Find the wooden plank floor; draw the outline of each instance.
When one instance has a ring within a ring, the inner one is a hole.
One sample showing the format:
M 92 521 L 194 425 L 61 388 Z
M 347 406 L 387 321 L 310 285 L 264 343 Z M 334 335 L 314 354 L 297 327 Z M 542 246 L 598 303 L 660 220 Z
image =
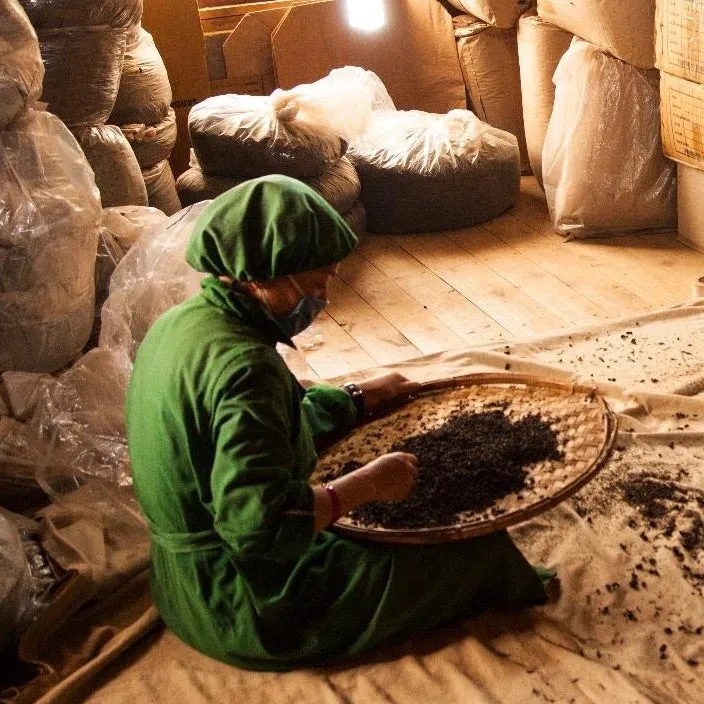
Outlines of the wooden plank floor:
M 358 250 L 341 264 L 339 275 L 331 284 L 329 309 L 317 320 L 310 340 L 317 340 L 302 350 L 311 371 L 320 378 L 351 374 L 364 368 L 396 362 L 439 351 L 527 337 L 641 313 L 680 303 L 691 297 L 693 282 L 704 273 L 704 255 L 678 242 L 674 233 L 593 239 L 566 242 L 551 229 L 545 198 L 533 177 L 523 177 L 519 202 L 501 217 L 470 229 L 424 235 L 365 235 Z

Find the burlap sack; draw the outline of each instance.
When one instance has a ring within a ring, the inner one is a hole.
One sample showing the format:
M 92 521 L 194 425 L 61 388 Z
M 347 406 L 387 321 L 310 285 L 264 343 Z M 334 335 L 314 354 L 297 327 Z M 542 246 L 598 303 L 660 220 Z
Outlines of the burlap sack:
M 172 93 L 166 68 L 151 35 L 142 28 L 138 41 L 125 52 L 117 97 L 108 122 L 120 125 L 132 123 L 141 123 L 154 126 L 166 117 L 172 100 Z
M 543 183 L 542 170 L 542 153 L 545 136 L 553 108 L 555 89 L 553 81 L 553 75 L 561 58 L 568 48 L 572 37 L 570 33 L 541 19 L 533 9 L 522 16 L 518 25 L 518 46 L 524 126 L 527 150 L 532 171 L 541 187 Z
M 116 28 L 129 28 L 138 23 L 141 19 L 143 7 L 143 0 L 20 0 L 34 27 L 38 29 L 50 29 L 64 27 L 106 26 Z
M 177 134 L 177 127 L 174 109 L 169 108 L 166 117 L 155 125 L 135 124 L 121 125 L 120 128 L 130 144 L 139 164 L 142 169 L 150 167 L 161 161 L 168 159 L 176 142 Z
M 352 208 L 359 198 L 361 187 L 355 168 L 347 158 L 343 157 L 336 163 L 330 166 L 318 177 L 304 181 L 319 193 L 334 207 L 341 213 L 345 213 Z M 197 165 L 197 161 L 195 165 L 179 176 L 176 186 L 181 201 L 184 206 L 208 199 L 213 198 L 245 181 L 206 175 Z
M 448 0 L 453 6 L 488 23 L 501 28 L 511 28 L 515 26 L 521 14 L 527 10 L 533 4 L 533 0 Z
M 58 118 L 46 112 L 29 110 L 0 132 L 0 244 L 0 269 L 2 276 L 0 303 L 0 372 L 8 370 L 52 372 L 69 362 L 81 349 L 88 339 L 93 319 L 93 280 L 100 215 L 100 202 L 92 171 L 74 139 Z
M 126 30 L 101 27 L 74 28 L 42 30 L 38 33 L 42 58 L 45 66 L 45 74 L 41 99 L 48 103 L 48 110 L 58 116 L 69 126 L 104 124 L 113 108 L 118 91 L 122 63 L 125 50 Z
M 351 146 L 349 157 L 358 172 L 362 186 L 361 200 L 367 210 L 367 228 L 369 232 L 384 233 L 430 232 L 471 226 L 494 217 L 512 205 L 517 198 L 520 182 L 519 152 L 516 137 L 481 122 L 472 112 L 454 109 L 444 116 L 416 111 L 390 111 L 376 114 L 362 138 Z
M 272 96 L 224 95 L 209 98 L 193 107 L 189 115 L 189 132 L 194 151 L 204 173 L 234 178 L 250 178 L 273 173 L 278 173 L 302 179 L 318 177 L 329 164 L 337 162 L 344 153 L 344 144 L 338 135 L 317 122 L 311 111 L 301 110 L 297 99 L 289 92 L 276 91 Z
M 469 102 L 474 113 L 483 121 L 501 130 L 509 132 L 517 138 L 520 150 L 521 168 L 524 173 L 530 173 L 530 168 L 523 123 L 523 114 L 517 44 L 516 29 L 500 29 L 473 17 L 465 15 L 453 18 L 460 64 L 465 81 Z
M 84 152 L 89 163 L 95 174 L 95 180 L 99 190 L 103 207 L 110 207 L 124 205 L 148 205 L 147 193 L 137 160 L 128 142 L 118 127 L 111 125 L 98 125 L 90 127 L 82 127 L 72 130 Z
M 160 210 L 169 216 L 181 209 L 181 204 L 176 189 L 173 173 L 168 161 L 164 160 L 149 168 L 142 171 L 148 197 L 149 206 Z
M 0 129 L 4 128 L 22 111 L 38 100 L 42 90 L 42 82 L 44 71 L 36 34 L 17 0 L 0 0 L 0 66 Z
M 653 68 L 655 60 L 655 0 L 583 0 L 577 3 L 572 0 L 538 0 L 537 5 L 538 12 L 541 18 L 566 30 L 584 39 L 626 62 L 642 68 Z
M 586 42 L 574 39 L 555 72 L 555 104 L 546 135 L 542 159 L 545 190 L 555 230 L 570 239 L 621 233 L 673 229 L 676 224 L 676 196 L 675 165 L 664 157 L 661 146 L 658 71 L 639 69 L 615 58 Z
M 356 235 L 361 238 L 366 232 L 366 221 L 367 217 L 365 208 L 361 201 L 357 201 L 353 205 L 343 216 L 349 226 Z

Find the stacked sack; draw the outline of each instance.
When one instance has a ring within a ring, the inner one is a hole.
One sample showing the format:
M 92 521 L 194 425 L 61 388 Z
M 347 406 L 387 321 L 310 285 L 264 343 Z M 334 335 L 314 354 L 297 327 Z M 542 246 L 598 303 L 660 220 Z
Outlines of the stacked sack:
M 0 94 L 6 98 L 0 109 L 0 270 L 0 370 L 52 372 L 62 367 L 79 354 L 89 337 L 94 316 L 94 273 L 101 208 L 93 173 L 75 139 L 59 118 L 35 107 L 42 90 L 42 66 L 36 34 L 16 0 L 0 0 Z
M 99 3 L 94 0 L 20 0 L 37 32 L 45 71 L 42 100 L 48 104 L 48 110 L 62 119 L 78 140 L 92 168 L 104 207 L 129 204 L 147 205 L 147 195 L 138 164 L 127 141 L 118 128 L 107 124 L 117 98 L 127 39 L 141 18 L 142 0 L 109 0 Z
M 110 123 L 117 125 L 130 144 L 140 168 L 146 187 L 149 205 L 171 215 L 181 207 L 176 191 L 174 177 L 168 160 L 176 141 L 177 132 L 175 111 L 171 108 L 172 92 L 166 68 L 151 35 L 138 24 L 128 35 L 126 48 L 116 101 L 109 119 Z
M 276 90 L 269 96 L 223 95 L 210 98 L 193 107 L 189 115 L 189 132 L 193 150 L 191 168 L 182 174 L 177 181 L 177 190 L 184 205 L 214 197 L 247 179 L 275 173 L 286 175 L 302 180 L 316 190 L 342 214 L 356 233 L 363 233 L 366 226 L 365 208 L 358 200 L 361 188 L 355 168 L 344 156 L 349 138 L 362 130 L 371 109 L 376 89 L 385 91 L 375 75 L 357 68 L 337 69 L 316 83 L 300 86 L 289 91 Z
M 531 167 L 525 136 L 517 42 L 517 24 L 522 13 L 532 4 L 531 0 L 450 0 L 455 7 L 468 14 L 454 16 L 453 23 L 460 65 L 465 82 L 469 107 L 481 120 L 498 129 L 509 132 L 515 136 L 519 143 L 522 173 L 530 173 Z
M 554 76 L 555 102 L 545 138 L 542 156 L 542 176 L 555 231 L 571 238 L 672 229 L 676 226 L 676 186 L 674 165 L 663 157 L 660 129 L 659 73 L 654 68 L 654 0 L 586 0 L 577 7 L 569 0 L 538 0 L 538 13 L 541 19 L 578 35 L 560 61 Z

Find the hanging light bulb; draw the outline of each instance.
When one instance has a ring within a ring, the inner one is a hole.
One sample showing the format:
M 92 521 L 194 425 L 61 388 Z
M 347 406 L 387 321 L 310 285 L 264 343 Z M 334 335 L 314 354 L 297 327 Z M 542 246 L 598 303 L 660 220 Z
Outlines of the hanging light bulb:
M 384 0 L 346 0 L 347 14 L 350 27 L 364 31 L 374 31 L 383 27 L 386 21 L 385 13 Z

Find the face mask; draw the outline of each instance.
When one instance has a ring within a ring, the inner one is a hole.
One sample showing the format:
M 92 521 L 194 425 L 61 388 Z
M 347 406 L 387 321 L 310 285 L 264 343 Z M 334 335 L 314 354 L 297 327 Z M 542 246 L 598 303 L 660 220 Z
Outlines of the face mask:
M 283 315 L 273 316 L 279 326 L 290 339 L 310 326 L 319 313 L 327 306 L 328 300 L 306 295 L 295 280 L 290 275 L 289 278 L 302 297 L 295 307 L 289 312 Z

